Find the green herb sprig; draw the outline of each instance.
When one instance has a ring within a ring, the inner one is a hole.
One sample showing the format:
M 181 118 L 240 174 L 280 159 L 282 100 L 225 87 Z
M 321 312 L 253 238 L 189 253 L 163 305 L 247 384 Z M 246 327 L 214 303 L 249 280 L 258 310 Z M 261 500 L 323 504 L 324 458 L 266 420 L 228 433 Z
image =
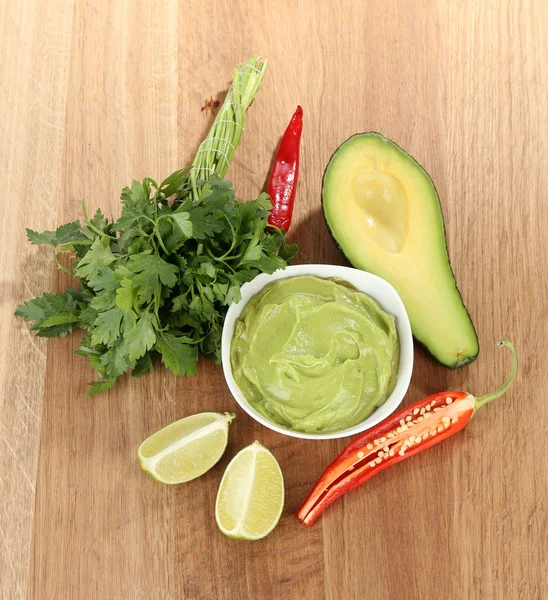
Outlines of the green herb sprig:
M 192 168 L 177 171 L 158 185 L 153 179 L 135 180 L 121 193 L 122 211 L 118 220 L 109 222 L 100 210 L 90 219 L 84 203 L 84 222 L 74 221 L 51 231 L 38 232 L 27 229 L 30 243 L 50 245 L 58 267 L 80 279 L 79 289 L 68 288 L 64 293 L 46 293 L 17 307 L 15 314 L 32 323 L 31 330 L 41 337 L 64 336 L 78 328 L 87 331 L 76 354 L 87 357 L 100 379 L 90 383 L 89 395 L 112 389 L 118 377 L 128 372 L 136 377 L 153 370 L 153 357 L 158 354 L 166 367 L 177 375 L 195 375 L 199 353 L 220 363 L 220 345 L 222 328 L 228 305 L 240 300 L 240 286 L 260 273 L 271 273 L 285 266 L 297 251 L 297 247 L 285 245 L 284 231 L 266 227 L 271 204 L 268 194 L 261 194 L 257 199 L 242 203 L 236 200 L 231 183 L 222 179 L 226 169 L 213 155 L 199 152 Z M 233 106 L 249 106 L 262 80 L 264 65 L 253 58 L 236 73 L 234 82 L 243 81 L 247 96 L 237 95 L 238 85 L 232 87 L 225 102 Z M 234 137 L 237 126 L 220 130 L 228 110 L 222 107 L 206 141 L 214 137 L 236 146 L 241 131 Z M 71 269 L 62 266 L 57 257 L 58 251 L 73 250 L 75 258 Z M 234 121 L 243 123 L 243 113 L 229 113 Z

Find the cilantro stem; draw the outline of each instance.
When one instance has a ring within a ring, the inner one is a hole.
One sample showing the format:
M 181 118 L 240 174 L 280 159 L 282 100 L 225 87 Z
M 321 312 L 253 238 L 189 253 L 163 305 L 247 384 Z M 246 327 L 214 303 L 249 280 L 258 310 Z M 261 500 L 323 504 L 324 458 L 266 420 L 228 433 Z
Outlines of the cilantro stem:
M 157 227 L 159 222 L 161 218 L 165 217 L 165 215 L 159 217 L 156 221 L 150 217 L 143 214 L 142 217 L 146 219 L 153 224 L 153 233 L 166 255 L 170 255 L 171 253 L 166 247 L 160 234 Z M 156 248 L 156 243 L 155 245 L 152 236 L 150 240 Z M 150 235 L 143 232 L 143 235 Z
M 166 255 L 170 255 L 171 254 L 169 250 L 166 247 L 160 234 L 160 233 L 157 228 L 158 224 L 158 220 L 154 226 L 154 233 Z
M 244 66 L 233 70 L 233 80 L 226 97 L 207 136 L 200 145 L 190 171 L 190 180 L 194 199 L 198 199 L 197 181 L 208 180 L 214 172 L 222 179 L 227 171 L 243 131 L 245 113 L 255 98 L 262 82 L 267 63 L 259 57 L 251 57 Z
M 222 214 L 225 218 L 231 230 L 232 234 L 232 240 L 231 244 L 229 248 L 222 256 L 218 257 L 220 259 L 225 259 L 230 253 L 233 250 L 236 243 L 237 235 L 236 237 L 236 232 L 226 213 L 223 212 Z
M 85 199 L 83 199 L 82 202 L 84 217 L 87 227 L 96 233 L 100 236 L 106 236 L 112 239 L 117 240 L 116 236 L 111 235 L 95 227 L 89 218 L 87 212 Z
M 206 245 L 206 251 L 211 258 L 217 262 L 219 262 L 232 271 L 232 274 L 236 272 L 226 261 L 221 258 L 214 255 L 210 249 Z
M 160 323 L 159 311 L 161 298 L 161 287 L 160 285 L 156 295 L 154 303 L 154 312 L 158 323 Z
M 56 253 L 57 247 L 52 247 L 53 255 L 58 270 L 65 272 L 73 276 L 74 276 L 74 272 L 69 269 L 63 266 L 60 262 L 58 258 Z

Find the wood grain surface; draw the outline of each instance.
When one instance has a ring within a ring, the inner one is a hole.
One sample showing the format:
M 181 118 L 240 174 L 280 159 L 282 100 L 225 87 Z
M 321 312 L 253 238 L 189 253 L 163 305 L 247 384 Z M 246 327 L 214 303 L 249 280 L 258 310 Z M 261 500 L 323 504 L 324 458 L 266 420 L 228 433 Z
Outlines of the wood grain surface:
M 0 0 L 0 166 L 4 190 L 0 211 L 0 596 L 5 599 L 311 599 L 544 599 L 548 597 L 548 465 L 547 461 L 548 247 L 548 7 L 542 0 L 376 1 L 212 1 Z M 232 67 L 256 52 L 268 57 L 269 67 L 262 89 L 247 118 L 245 135 L 229 173 L 240 199 L 254 198 L 263 187 L 278 140 L 298 102 L 305 112 L 301 178 L 291 239 L 301 244 L 298 262 L 345 263 L 329 237 L 319 211 L 321 176 L 332 151 L 353 132 L 376 130 L 395 140 L 426 166 L 441 195 L 453 268 L 483 346 L 477 362 L 459 371 L 447 371 L 417 347 L 415 371 L 405 404 L 443 389 L 465 389 L 480 394 L 496 387 L 509 370 L 509 357 L 494 344 L 503 333 L 514 341 L 522 362 L 518 379 L 507 396 L 485 409 L 462 434 L 386 472 L 335 504 L 313 528 L 306 528 L 292 516 L 317 476 L 348 440 L 314 442 L 291 439 L 265 429 L 236 408 L 219 368 L 204 360 L 196 378 L 177 378 L 162 370 L 140 380 L 123 379 L 112 392 L 92 399 L 81 396 L 92 373 L 85 360 L 72 355 L 80 335 L 45 342 L 12 315 L 16 304 L 45 290 L 63 290 L 70 278 L 55 271 L 49 251 L 26 244 L 24 228 L 45 229 L 81 216 L 81 199 L 115 217 L 119 212 L 119 192 L 132 178 L 163 177 L 190 162 L 213 117 L 200 110 L 206 98 L 220 96 L 228 87 Z M 271 449 L 280 462 L 286 480 L 286 507 L 279 526 L 266 540 L 254 543 L 232 541 L 218 532 L 212 511 L 222 470 L 236 451 L 256 438 Z M 237 410 L 227 452 L 219 465 L 193 484 L 165 488 L 143 474 L 136 460 L 136 448 L 147 435 L 177 418 L 202 410 Z

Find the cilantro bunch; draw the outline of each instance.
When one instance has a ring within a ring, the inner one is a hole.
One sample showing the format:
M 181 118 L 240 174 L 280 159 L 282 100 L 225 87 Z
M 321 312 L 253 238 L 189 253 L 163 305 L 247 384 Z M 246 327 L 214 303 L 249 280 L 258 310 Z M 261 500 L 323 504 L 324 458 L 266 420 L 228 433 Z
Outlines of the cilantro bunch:
M 297 251 L 297 247 L 285 245 L 284 231 L 266 227 L 271 204 L 267 194 L 245 203 L 237 202 L 230 182 L 222 180 L 241 136 L 245 111 L 251 105 L 262 81 L 267 62 L 253 56 L 243 67 L 234 70 L 232 85 L 209 133 L 202 143 L 191 168 L 175 172 L 159 185 L 153 180 L 135 181 L 121 193 L 122 210 L 119 220 L 110 223 L 99 210 L 89 219 L 84 205 L 84 223 L 75 220 L 52 231 L 26 231 L 31 244 L 50 244 L 58 268 L 80 278 L 79 289 L 68 288 L 64 293 L 46 293 L 17 307 L 15 314 L 32 323 L 31 330 L 44 337 L 64 336 L 76 328 L 88 331 L 76 353 L 88 358 L 100 379 L 90 383 L 90 395 L 112 388 L 118 377 L 127 372 L 137 377 L 153 370 L 155 354 L 175 375 L 195 375 L 199 353 L 220 363 L 221 332 L 228 305 L 240 299 L 240 286 L 262 272 L 269 273 L 284 267 Z M 59 263 L 57 251 L 73 250 L 75 257 L 71 270 Z
M 271 203 L 268 195 L 262 194 L 255 200 L 242 203 L 236 201 L 231 184 L 214 175 L 198 184 L 195 199 L 188 171 L 178 171 L 158 185 L 151 179 L 136 181 L 122 191 L 122 215 L 111 224 L 99 210 L 92 219 L 86 217 L 83 226 L 78 220 L 42 234 L 27 229 L 30 243 L 51 245 L 55 256 L 58 250 L 73 250 L 76 258 L 71 272 L 80 279 L 80 289 L 67 289 L 65 293 L 46 293 L 17 307 L 16 314 L 34 325 L 30 328 L 43 337 L 64 336 L 77 327 L 88 331 L 76 354 L 87 357 L 102 380 L 92 382 L 89 393 L 97 393 L 112 388 L 117 378 L 130 370 L 132 375 L 139 376 L 153 370 L 153 356 L 158 354 L 165 366 L 178 375 L 195 375 L 199 353 L 220 363 L 220 344 L 222 327 L 228 304 L 240 300 L 240 286 L 262 272 L 269 273 L 284 267 L 298 249 L 285 245 L 283 230 L 266 230 Z M 167 201 L 174 193 L 175 200 Z

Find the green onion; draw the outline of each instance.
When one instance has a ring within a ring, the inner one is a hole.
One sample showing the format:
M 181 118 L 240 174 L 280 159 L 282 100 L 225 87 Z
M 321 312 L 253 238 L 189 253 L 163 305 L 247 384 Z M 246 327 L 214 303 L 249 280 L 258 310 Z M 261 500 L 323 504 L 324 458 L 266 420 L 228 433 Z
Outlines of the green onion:
M 190 171 L 190 179 L 194 197 L 197 198 L 197 181 L 206 180 L 214 173 L 223 178 L 227 171 L 243 131 L 245 113 L 253 101 L 259 90 L 268 62 L 258 57 L 251 57 L 244 66 L 237 68 L 233 70 L 233 80 L 226 97 L 207 136 L 201 144 L 198 150 Z

